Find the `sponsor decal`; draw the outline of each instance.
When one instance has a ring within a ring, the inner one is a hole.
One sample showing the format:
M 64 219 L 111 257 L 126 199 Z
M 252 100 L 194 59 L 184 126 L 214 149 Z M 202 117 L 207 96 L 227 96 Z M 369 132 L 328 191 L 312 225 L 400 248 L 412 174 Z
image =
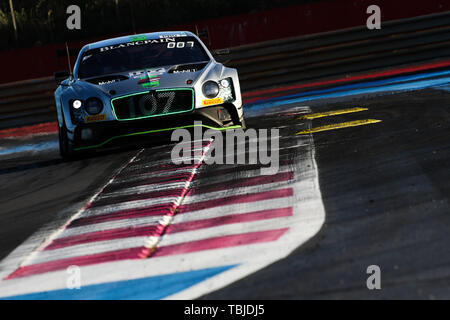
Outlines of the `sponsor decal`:
M 114 45 L 99 48 L 99 51 L 102 52 L 115 49 L 124 48 L 134 46 L 135 46 L 158 43 L 164 43 L 175 42 L 175 38 L 164 38 L 160 39 L 148 39 L 135 41 L 131 41 L 131 42 Z
M 130 37 L 130 42 L 134 42 L 139 41 L 147 40 L 145 35 L 141 35 L 143 36 L 134 36 Z
M 102 85 L 109 84 L 116 82 L 116 79 L 111 79 L 113 80 L 103 81 L 98 82 L 98 85 Z
M 188 36 L 184 33 L 180 33 L 176 34 L 162 35 L 158 36 L 162 39 L 167 38 L 181 37 Z
M 156 75 L 148 75 L 141 77 L 139 81 L 138 82 L 142 87 L 146 88 L 151 87 L 151 88 L 159 86 L 159 83 L 160 77 Z
M 106 120 L 106 114 L 99 114 L 97 115 L 86 116 L 85 118 L 85 122 L 93 122 Z
M 163 68 L 158 68 L 156 69 L 152 69 L 142 70 L 131 72 L 129 73 L 129 77 L 132 78 L 136 79 L 137 78 L 142 78 L 143 76 L 150 75 L 161 75 L 165 73 L 167 69 Z
M 212 99 L 207 99 L 202 101 L 202 105 L 205 106 L 207 106 L 219 104 L 223 103 L 223 99 L 221 98 L 216 98 Z
M 141 70 L 137 71 L 131 72 L 129 74 L 129 77 L 134 79 L 138 78 L 142 78 L 141 77 L 146 75 L 146 70 Z
M 196 69 L 186 69 L 182 70 L 175 70 L 171 73 L 182 73 L 191 72 L 195 72 L 198 70 Z

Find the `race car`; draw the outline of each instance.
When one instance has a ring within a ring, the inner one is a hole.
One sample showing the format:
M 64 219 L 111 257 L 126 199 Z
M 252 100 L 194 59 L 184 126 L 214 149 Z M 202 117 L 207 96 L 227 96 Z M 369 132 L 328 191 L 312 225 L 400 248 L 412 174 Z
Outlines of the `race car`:
M 55 78 L 64 79 L 54 93 L 58 120 L 60 153 L 63 158 L 71 158 L 79 153 L 106 147 L 129 138 L 141 138 L 170 132 L 178 128 L 191 128 L 195 126 L 194 121 L 199 120 L 204 128 L 223 130 L 245 126 L 239 80 L 237 70 L 218 63 L 201 40 L 190 31 L 149 33 L 120 37 L 97 42 L 86 45 L 80 50 L 72 74 L 65 72 L 55 74 Z

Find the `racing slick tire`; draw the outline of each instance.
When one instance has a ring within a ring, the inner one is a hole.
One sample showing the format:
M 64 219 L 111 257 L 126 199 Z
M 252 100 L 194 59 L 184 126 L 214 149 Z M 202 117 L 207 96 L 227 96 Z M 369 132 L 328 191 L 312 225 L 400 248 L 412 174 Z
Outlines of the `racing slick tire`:
M 73 150 L 73 146 L 67 136 L 67 129 L 64 123 L 63 126 L 58 128 L 59 144 L 59 151 L 61 156 L 64 161 L 70 161 L 75 159 L 76 158 L 76 154 Z
M 240 122 L 241 127 L 244 131 L 247 127 L 246 124 L 244 117 Z

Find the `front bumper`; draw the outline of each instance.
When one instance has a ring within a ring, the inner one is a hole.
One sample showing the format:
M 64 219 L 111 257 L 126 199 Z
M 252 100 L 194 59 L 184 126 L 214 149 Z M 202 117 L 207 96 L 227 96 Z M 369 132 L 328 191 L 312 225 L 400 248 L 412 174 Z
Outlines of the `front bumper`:
M 202 121 L 202 128 L 209 129 L 222 130 L 239 128 L 243 119 L 239 119 L 238 114 L 233 104 L 228 104 L 193 110 L 187 113 L 135 120 L 121 121 L 107 121 L 85 124 L 81 124 L 76 127 L 74 133 L 73 150 L 78 151 L 123 145 L 146 143 L 158 143 L 168 141 L 173 130 L 185 128 L 186 129 L 191 129 L 195 127 L 194 121 Z

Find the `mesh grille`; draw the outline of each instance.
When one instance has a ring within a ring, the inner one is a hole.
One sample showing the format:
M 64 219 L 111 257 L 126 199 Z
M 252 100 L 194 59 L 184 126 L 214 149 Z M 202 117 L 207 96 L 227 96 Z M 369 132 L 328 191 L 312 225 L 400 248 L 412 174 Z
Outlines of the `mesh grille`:
M 152 91 L 145 93 L 139 94 L 113 99 L 112 103 L 117 119 L 121 120 L 147 117 L 168 115 L 174 113 L 184 112 L 192 110 L 193 106 L 193 89 L 180 89 L 178 90 L 168 90 Z

